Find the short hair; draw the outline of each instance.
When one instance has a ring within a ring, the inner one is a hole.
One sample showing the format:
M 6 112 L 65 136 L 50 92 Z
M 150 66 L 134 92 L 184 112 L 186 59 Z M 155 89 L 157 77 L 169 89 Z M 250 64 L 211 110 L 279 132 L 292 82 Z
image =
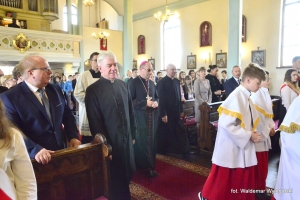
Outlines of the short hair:
M 194 73 L 194 70 L 189 70 L 188 76 L 189 74 L 190 76 L 193 71 Z
M 227 74 L 227 71 L 226 70 L 222 70 L 221 73 L 223 73 Z
M 198 72 L 205 71 L 206 71 L 206 68 L 202 66 L 202 67 L 199 68 Z
M 158 71 L 157 74 L 157 76 L 161 73 L 163 72 Z
M 25 80 L 28 78 L 27 70 L 40 66 L 42 61 L 46 61 L 46 60 L 37 54 L 30 54 L 26 56 L 18 63 L 22 79 Z
M 69 75 L 68 78 L 73 77 L 73 75 Z
M 252 78 L 256 78 L 261 81 L 264 81 L 266 79 L 265 75 L 266 75 L 264 70 L 258 65 L 253 63 L 250 63 L 245 69 L 242 75 L 242 82 L 248 77 Z
M 211 72 L 211 70 L 215 70 L 214 69 L 219 67 L 216 65 L 209 65 L 209 70 L 208 68 L 207 72 Z
M 93 52 L 90 56 L 89 60 L 91 61 L 96 54 L 98 57 L 99 53 L 97 52 Z
M 292 62 L 296 62 L 299 58 L 300 60 L 300 56 L 295 56 L 292 60 Z
M 240 66 L 236 65 L 234 67 L 233 65 L 232 72 L 234 68 L 240 68 Z
M 287 82 L 292 83 L 291 76 L 291 75 L 295 70 L 297 73 L 297 70 L 293 69 L 288 69 L 285 74 L 284 78 L 284 82 Z
M 100 67 L 104 59 L 108 58 L 113 59 L 116 61 L 116 56 L 111 52 L 102 52 L 100 53 L 99 54 L 97 60 L 98 67 L 99 65 Z
M 75 72 L 74 76 L 75 75 L 78 75 L 79 73 L 80 72 Z
M 133 67 L 132 72 L 137 71 L 137 68 L 134 68 Z
M 12 72 L 13 79 L 17 81 L 20 76 L 21 78 L 21 72 L 20 71 L 19 64 L 17 64 L 14 68 Z

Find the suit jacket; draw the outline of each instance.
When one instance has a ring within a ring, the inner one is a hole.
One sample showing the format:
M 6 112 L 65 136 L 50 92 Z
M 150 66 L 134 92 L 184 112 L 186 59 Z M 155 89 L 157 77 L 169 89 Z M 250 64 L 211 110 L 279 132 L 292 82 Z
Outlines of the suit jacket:
M 8 88 L 3 86 L 0 86 L 0 93 L 2 93 L 8 90 Z
M 228 80 L 227 77 L 225 82 L 225 79 L 221 79 L 221 83 L 223 84 Z
M 233 77 L 229 79 L 223 84 L 224 90 L 225 88 L 226 96 L 228 97 L 233 90 L 234 92 L 235 88 L 237 88 L 239 86 L 237 82 L 234 77 Z
M 65 148 L 65 135 L 62 130 L 62 125 L 63 123 L 65 132 L 69 140 L 73 138 L 79 139 L 78 137 L 75 118 L 67 105 L 62 92 L 58 85 L 49 84 L 44 88 L 49 99 L 50 109 L 52 117 L 52 122 L 48 116 L 46 110 L 34 94 L 29 88 L 25 82 L 22 82 L 6 92 L 1 94 L 0 98 L 5 106 L 7 116 L 27 137 L 25 142 L 30 158 L 34 158 L 37 153 L 43 148 L 50 150 L 57 150 Z

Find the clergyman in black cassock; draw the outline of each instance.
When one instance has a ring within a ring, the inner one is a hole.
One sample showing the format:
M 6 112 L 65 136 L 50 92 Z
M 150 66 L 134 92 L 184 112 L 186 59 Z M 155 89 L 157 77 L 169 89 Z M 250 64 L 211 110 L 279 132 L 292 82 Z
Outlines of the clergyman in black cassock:
M 166 71 L 167 75 L 158 82 L 157 89 L 159 100 L 159 115 L 157 135 L 157 151 L 160 153 L 164 153 L 168 152 L 173 153 L 187 153 L 189 150 L 189 143 L 187 135 L 180 125 L 182 124 L 181 117 L 183 117 L 183 110 L 181 100 L 180 84 L 179 80 L 175 78 L 176 73 L 176 69 L 174 65 L 168 64 Z
M 135 170 L 133 145 L 136 133 L 136 127 L 132 102 L 130 93 L 125 82 L 121 80 L 117 79 L 117 62 L 114 54 L 107 52 L 103 52 L 98 55 L 97 61 L 102 77 L 97 81 L 89 86 L 86 91 L 86 95 L 85 99 L 87 115 L 89 122 L 91 133 L 93 137 L 98 133 L 104 134 L 108 142 L 112 147 L 112 157 L 109 168 L 110 170 L 110 192 L 109 200 L 124 200 L 131 199 L 130 194 L 129 185 Z
M 140 67 L 140 75 L 134 79 L 128 84 L 133 102 L 134 106 L 135 115 L 137 124 L 137 129 L 136 142 L 134 146 L 135 160 L 137 167 L 143 170 L 147 170 L 147 172 L 150 177 L 154 177 L 159 174 L 155 171 L 156 161 L 156 135 L 158 119 L 158 98 L 155 86 L 153 82 L 149 78 L 152 72 L 152 68 L 150 63 L 146 61 L 143 61 Z

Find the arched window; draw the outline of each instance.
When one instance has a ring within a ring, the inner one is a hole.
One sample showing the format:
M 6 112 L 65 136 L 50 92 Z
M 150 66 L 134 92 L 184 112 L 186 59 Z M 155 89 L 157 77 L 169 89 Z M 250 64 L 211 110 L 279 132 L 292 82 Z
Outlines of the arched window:
M 162 24 L 162 59 L 162 64 L 161 68 L 162 70 L 166 69 L 166 66 L 171 63 L 175 65 L 177 67 L 175 68 L 180 68 L 181 58 L 181 40 L 180 23 L 179 19 L 175 16 L 171 16 L 168 20 L 169 21 L 164 21 Z
M 64 6 L 63 11 L 63 23 L 64 31 L 68 31 L 67 15 L 67 6 Z M 71 9 L 72 15 L 72 23 L 73 25 L 77 25 L 77 9 L 75 5 L 72 5 Z
M 282 30 L 281 51 L 281 66 L 291 66 L 293 57 L 298 56 L 299 56 L 300 48 L 300 19 L 299 15 L 300 7 L 300 0 L 283 0 L 283 7 L 282 26 Z

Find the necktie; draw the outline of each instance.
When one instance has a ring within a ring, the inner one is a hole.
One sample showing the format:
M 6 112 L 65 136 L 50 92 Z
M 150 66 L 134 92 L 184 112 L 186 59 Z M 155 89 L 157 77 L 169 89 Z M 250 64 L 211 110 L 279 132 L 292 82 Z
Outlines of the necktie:
M 237 80 L 238 84 L 239 86 L 240 84 L 240 79 Z
M 46 110 L 48 116 L 50 120 L 52 120 L 50 110 L 50 106 L 48 98 L 45 96 L 45 92 L 44 89 L 40 88 L 41 89 L 38 89 L 39 94 L 41 98 L 43 104 Z

